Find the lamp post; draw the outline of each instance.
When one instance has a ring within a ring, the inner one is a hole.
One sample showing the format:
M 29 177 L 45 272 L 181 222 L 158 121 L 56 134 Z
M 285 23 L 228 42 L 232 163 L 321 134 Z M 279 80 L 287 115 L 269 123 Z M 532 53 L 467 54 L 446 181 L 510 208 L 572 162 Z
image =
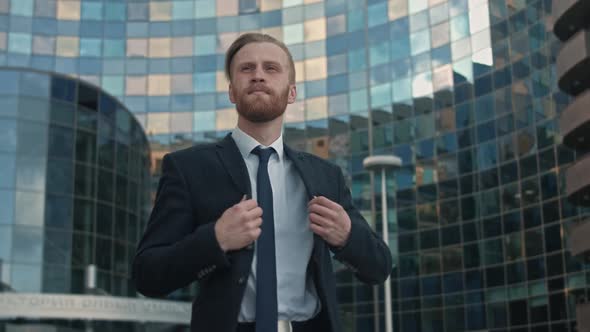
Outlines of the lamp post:
M 401 165 L 401 158 L 391 155 L 378 155 L 376 156 L 372 156 L 366 157 L 363 161 L 363 165 L 366 170 L 374 172 L 381 170 L 382 221 L 382 232 L 383 240 L 389 247 L 388 217 L 387 219 L 387 199 L 386 176 L 386 170 L 399 168 Z M 392 311 L 390 278 L 388 277 L 384 284 L 385 312 L 385 332 L 392 332 Z

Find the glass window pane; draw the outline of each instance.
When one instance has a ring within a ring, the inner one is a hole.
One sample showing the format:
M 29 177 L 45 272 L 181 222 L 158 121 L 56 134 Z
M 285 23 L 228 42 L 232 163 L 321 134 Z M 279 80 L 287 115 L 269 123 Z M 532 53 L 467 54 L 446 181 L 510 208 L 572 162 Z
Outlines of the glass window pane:
M 194 112 L 194 131 L 197 132 L 207 131 L 211 131 L 215 130 L 216 116 L 216 111 L 205 111 L 203 112 Z
M 419 12 L 428 8 L 428 1 L 426 0 L 411 0 L 413 1 L 408 1 L 409 5 L 409 10 L 410 14 L 413 14 Z
M 45 226 L 51 228 L 57 228 L 67 230 L 71 230 L 72 226 L 72 215 L 73 213 L 72 198 L 67 196 L 47 195 L 45 210 Z
M 55 37 L 43 36 L 33 36 L 33 54 L 51 55 L 55 54 Z
M 77 21 L 80 20 L 80 1 L 58 0 L 57 7 L 57 18 L 61 20 L 73 20 Z
M 151 134 L 157 134 L 166 133 L 170 132 L 170 125 L 169 121 L 170 113 L 154 113 L 152 114 L 148 114 L 147 125 L 147 131 Z
M 309 59 L 305 61 L 305 76 L 307 80 L 312 80 L 325 79 L 327 75 L 326 57 L 319 57 L 321 58 Z
M 150 2 L 150 20 L 153 21 L 168 21 L 171 19 L 171 15 L 172 3 L 170 2 Z
M 216 129 L 219 130 L 229 130 L 234 128 L 236 123 L 237 123 L 237 112 L 233 109 L 229 109 L 225 110 L 217 111 L 216 125 Z
M 89 38 L 81 38 L 80 41 L 80 54 L 81 56 L 85 56 L 100 57 L 102 53 L 102 41 L 101 39 Z
M 322 40 L 326 39 L 326 19 L 324 18 L 314 20 L 306 21 L 304 26 L 305 36 L 305 41 L 308 42 Z
M 11 264 L 11 281 L 10 286 L 16 291 L 20 293 L 41 293 L 42 273 L 42 265 L 33 265 Z M 42 241 L 40 237 L 35 240 Z M 42 242 L 38 242 L 38 243 L 42 245 Z M 16 252 L 13 254 L 16 255 Z
M 406 0 L 389 0 L 388 16 L 390 21 L 393 21 L 399 18 L 407 16 L 408 10 L 408 1 Z
M 451 19 L 450 22 L 451 40 L 456 41 L 465 37 L 469 36 L 469 21 L 467 15 L 461 15 Z
M 4 119 L 0 119 L 0 152 L 16 152 L 17 142 L 17 121 L 15 120 Z M 1 172 L 0 172 L 2 174 L 6 174 Z M 0 184 L 2 181 L 0 179 Z
M 0 261 L 7 262 L 12 261 L 12 246 L 13 230 L 12 226 L 0 225 Z M 0 192 L 0 198 L 2 195 Z M 2 223 L 0 220 L 0 224 Z
M 173 57 L 177 57 L 192 56 L 193 50 L 193 38 L 191 37 L 184 37 L 180 38 L 176 38 L 172 39 L 172 55 Z
M 32 37 L 30 34 L 20 33 L 13 33 L 9 33 L 9 38 L 8 49 L 10 52 L 24 54 L 30 54 L 32 47 Z
M 173 7 L 172 10 L 173 18 L 178 20 L 185 19 L 192 19 L 193 17 L 193 12 L 194 10 L 192 1 L 175 1 L 172 3 Z
M 470 10 L 469 13 L 469 20 L 470 32 L 473 33 L 480 31 L 489 27 L 490 25 L 489 12 L 489 8 L 487 4 L 483 6 L 479 6 Z
M 194 47 L 194 55 L 208 55 L 216 53 L 217 45 L 217 38 L 213 35 L 206 35 L 204 36 L 195 36 L 193 45 Z
M 126 94 L 129 95 L 140 95 L 138 96 L 146 95 L 147 89 L 147 80 L 146 76 L 127 76 L 126 79 Z
M 416 55 L 429 50 L 430 46 L 430 29 L 426 29 L 412 34 L 411 33 L 410 37 L 412 49 L 412 55 Z
M 287 25 L 283 26 L 283 42 L 287 45 L 301 43 L 304 41 L 304 28 L 303 24 L 300 23 L 296 24 Z M 325 31 L 324 34 L 325 36 Z
M 105 17 L 107 21 L 123 21 L 125 20 L 127 15 L 126 12 L 126 7 L 125 3 L 120 3 L 106 2 L 105 5 Z
M 2 209 L 0 209 L 0 224 L 10 224 L 14 223 L 15 196 L 14 191 L 10 190 L 11 191 L 5 190 L 0 190 L 0 199 L 3 203 L 2 204 Z M 0 161 L 0 165 L 2 165 L 1 160 Z M 4 174 L 6 173 L 1 173 Z
M 45 198 L 43 193 L 26 192 L 18 191 L 16 193 L 15 224 L 26 225 L 42 226 L 44 222 L 44 204 Z
M 170 38 L 149 38 L 149 58 L 155 58 L 170 57 L 171 53 L 171 42 Z
M 216 3 L 209 0 L 195 0 L 194 5 L 194 14 L 195 18 L 199 18 L 214 17 L 216 14 Z
M 166 96 L 170 94 L 170 75 L 150 75 L 148 78 L 148 94 L 151 96 Z
M 41 158 L 22 156 L 17 156 L 16 173 L 17 171 L 16 185 L 18 189 L 22 189 L 36 191 L 45 191 L 45 180 L 46 160 Z
M 216 78 L 217 76 L 215 72 L 211 72 L 209 73 L 195 73 L 193 76 L 193 87 L 195 93 L 200 93 L 215 92 L 217 83 Z
M 10 2 L 11 14 L 16 15 L 24 16 L 28 16 L 28 17 L 32 16 L 33 10 L 33 0 L 11 0 Z
M 87 20 L 101 20 L 103 16 L 102 14 L 103 8 L 103 4 L 100 2 L 82 2 L 82 19 Z

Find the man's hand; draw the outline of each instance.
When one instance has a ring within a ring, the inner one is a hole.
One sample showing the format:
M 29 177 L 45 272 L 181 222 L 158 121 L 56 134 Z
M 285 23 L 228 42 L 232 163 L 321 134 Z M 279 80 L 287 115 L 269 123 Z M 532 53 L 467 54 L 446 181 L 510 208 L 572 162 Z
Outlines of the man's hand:
M 254 199 L 245 200 L 245 195 L 241 202 L 227 209 L 222 215 L 215 225 L 215 234 L 218 242 L 222 250 L 226 252 L 230 250 L 237 250 L 245 247 L 255 241 L 261 235 L 262 214 L 262 210 Z
M 309 218 L 311 222 L 310 227 L 313 232 L 321 237 L 333 247 L 341 247 L 345 245 L 349 237 L 351 229 L 351 220 L 347 213 L 342 206 L 322 196 L 318 196 L 313 198 L 308 204 Z

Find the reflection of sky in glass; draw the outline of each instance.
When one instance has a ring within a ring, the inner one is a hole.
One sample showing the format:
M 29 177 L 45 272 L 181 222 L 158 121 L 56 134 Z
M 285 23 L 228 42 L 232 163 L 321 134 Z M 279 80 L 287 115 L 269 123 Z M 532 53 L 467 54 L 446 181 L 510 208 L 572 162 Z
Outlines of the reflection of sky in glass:
M 450 20 L 450 24 L 451 40 L 454 41 L 465 37 L 469 35 L 469 23 L 467 15 L 462 15 L 455 17 Z
M 11 279 L 10 284 L 12 288 L 19 292 L 25 293 L 26 292 L 37 293 L 41 292 L 42 270 L 41 271 L 42 265 L 31 265 L 11 264 Z
M 0 187 L 9 188 L 14 188 L 15 184 L 15 163 L 16 163 L 14 154 L 0 154 L 0 174 L 3 174 L 0 177 Z
M 471 83 L 473 83 L 473 68 L 471 59 L 467 58 L 466 59 L 454 63 L 453 66 L 453 70 L 456 74 L 460 75 L 459 80 L 459 82 L 463 80 L 465 80 Z M 457 80 L 454 82 L 457 83 Z
M 35 227 L 27 227 L 18 226 L 14 227 L 13 240 L 13 261 L 21 263 L 37 264 L 42 262 L 43 256 L 43 228 Z
M 428 8 L 428 1 L 426 0 L 410 0 L 412 1 L 408 1 L 409 5 L 409 10 L 410 14 L 413 14 L 426 9 Z
M 410 36 L 412 52 L 412 55 L 416 55 L 424 52 L 430 49 L 430 29 L 426 29 L 419 32 L 413 33 Z
M 11 260 L 12 238 L 12 226 L 6 226 L 0 225 L 0 260 L 4 265 Z M 0 198 L 2 198 L 2 194 L 0 191 Z M 0 268 L 1 270 L 1 265 Z
M 487 5 L 479 6 L 469 11 L 469 22 L 470 32 L 473 33 L 480 31 L 490 26 L 489 15 L 489 7 Z
M 472 59 L 473 59 L 473 63 L 478 63 L 489 66 L 493 66 L 493 53 L 491 48 L 487 48 L 473 54 Z
M 29 225 L 42 226 L 44 221 L 44 193 L 27 192 L 19 191 L 16 194 L 15 223 L 22 225 Z
M 10 6 L 12 15 L 31 16 L 32 16 L 33 12 L 33 0 L 12 0 Z
M 392 103 L 391 102 L 391 98 L 390 94 L 391 88 L 391 84 L 381 84 L 383 85 L 373 86 L 371 89 L 371 106 L 380 106 L 384 105 Z
M 45 183 L 46 159 L 38 158 L 19 157 L 17 160 L 17 187 L 20 189 L 43 191 L 45 190 Z
M 433 91 L 432 82 L 432 76 L 431 72 L 424 72 L 426 73 L 419 74 L 415 76 L 412 85 L 413 96 L 414 98 L 426 96 L 431 95 Z
M 392 87 L 393 102 L 398 102 L 410 99 L 412 97 L 411 88 L 412 87 L 411 80 L 408 76 L 407 78 L 400 79 L 393 82 Z

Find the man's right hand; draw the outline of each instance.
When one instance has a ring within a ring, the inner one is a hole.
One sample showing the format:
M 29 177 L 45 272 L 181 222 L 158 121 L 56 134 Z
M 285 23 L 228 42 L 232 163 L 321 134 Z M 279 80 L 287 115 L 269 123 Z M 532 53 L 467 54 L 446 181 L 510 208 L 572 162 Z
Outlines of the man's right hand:
M 221 249 L 225 252 L 232 250 L 237 250 L 245 247 L 255 241 L 261 235 L 262 214 L 263 212 L 254 199 L 245 200 L 245 197 L 242 201 L 224 211 L 221 217 L 215 224 L 215 234 Z

